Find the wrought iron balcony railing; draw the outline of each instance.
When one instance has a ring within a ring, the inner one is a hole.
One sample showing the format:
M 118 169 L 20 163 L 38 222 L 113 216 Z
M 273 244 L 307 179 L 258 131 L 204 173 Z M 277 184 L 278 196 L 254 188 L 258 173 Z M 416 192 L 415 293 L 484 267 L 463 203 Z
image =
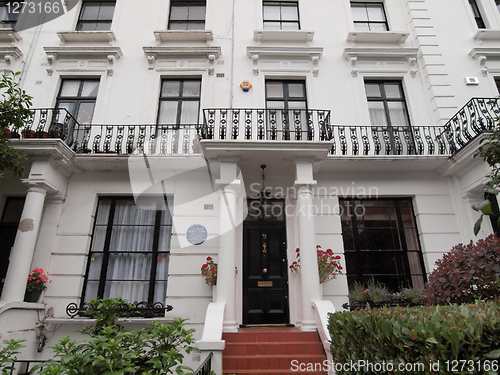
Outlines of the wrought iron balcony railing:
M 327 141 L 333 143 L 329 154 L 350 156 L 363 155 L 453 155 L 465 146 L 481 133 L 492 129 L 500 112 L 500 107 L 495 99 L 485 98 L 473 98 L 443 126 L 386 126 L 334 125 L 330 124 L 330 110 L 236 109 L 203 109 L 203 124 L 190 124 L 174 125 L 166 124 L 110 125 L 80 124 L 66 109 L 34 109 L 33 114 L 25 128 L 18 134 L 13 131 L 8 134 L 11 138 L 60 138 L 77 153 L 148 154 L 172 155 L 201 153 L 200 139 L 219 140 L 288 141 Z

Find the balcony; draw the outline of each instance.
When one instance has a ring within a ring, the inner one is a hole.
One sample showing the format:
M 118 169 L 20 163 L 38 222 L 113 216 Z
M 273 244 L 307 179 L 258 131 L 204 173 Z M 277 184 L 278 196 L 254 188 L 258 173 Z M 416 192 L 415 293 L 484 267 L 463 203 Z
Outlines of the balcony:
M 389 156 L 412 155 L 453 155 L 462 149 L 480 134 L 493 128 L 496 119 L 500 114 L 500 107 L 495 99 L 485 98 L 473 98 L 443 126 L 385 126 L 341 125 L 331 124 L 331 114 L 329 110 L 241 109 L 203 109 L 203 124 L 184 124 L 180 125 L 160 124 L 105 125 L 91 124 L 81 124 L 64 109 L 34 109 L 31 119 L 21 133 L 7 132 L 11 138 L 60 138 L 77 153 L 111 154 L 183 155 L 201 153 L 201 148 L 199 143 L 201 139 L 222 141 L 226 140 L 251 141 L 298 141 L 331 142 L 330 156 L 374 156 L 385 155 Z

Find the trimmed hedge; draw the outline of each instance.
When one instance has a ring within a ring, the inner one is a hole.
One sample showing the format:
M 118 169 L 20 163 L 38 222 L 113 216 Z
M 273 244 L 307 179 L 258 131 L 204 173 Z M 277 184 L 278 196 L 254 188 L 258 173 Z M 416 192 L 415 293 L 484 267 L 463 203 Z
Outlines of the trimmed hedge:
M 338 373 L 361 374 L 403 373 L 428 374 L 486 373 L 493 374 L 499 373 L 500 359 L 500 300 L 484 302 L 479 301 L 474 304 L 464 305 L 383 308 L 350 312 L 339 312 L 329 315 L 329 322 L 328 326 L 331 337 L 331 351 L 333 358 L 333 367 Z M 367 364 L 363 367 L 353 367 L 352 364 Z M 412 364 L 415 371 L 411 372 Z

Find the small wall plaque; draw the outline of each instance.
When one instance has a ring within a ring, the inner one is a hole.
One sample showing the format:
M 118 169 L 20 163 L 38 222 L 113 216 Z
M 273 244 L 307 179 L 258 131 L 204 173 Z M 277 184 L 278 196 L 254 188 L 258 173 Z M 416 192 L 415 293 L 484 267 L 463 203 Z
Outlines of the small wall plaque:
M 186 235 L 188 242 L 194 245 L 200 245 L 205 242 L 208 236 L 208 234 L 207 230 L 203 225 L 195 224 L 188 228 Z

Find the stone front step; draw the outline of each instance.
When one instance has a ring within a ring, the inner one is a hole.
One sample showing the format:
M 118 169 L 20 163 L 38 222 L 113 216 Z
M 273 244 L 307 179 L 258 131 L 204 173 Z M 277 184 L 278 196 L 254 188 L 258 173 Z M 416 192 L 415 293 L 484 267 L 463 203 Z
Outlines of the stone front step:
M 319 364 L 323 363 L 327 358 L 317 332 L 303 332 L 296 328 L 284 327 L 260 327 L 256 328 L 242 328 L 236 333 L 224 333 L 222 338 L 227 342 L 223 355 L 223 374 L 291 374 L 304 373 L 298 370 L 299 366 L 305 368 L 313 366 L 316 370 L 308 373 L 324 375 L 328 373 L 317 370 L 322 368 Z

